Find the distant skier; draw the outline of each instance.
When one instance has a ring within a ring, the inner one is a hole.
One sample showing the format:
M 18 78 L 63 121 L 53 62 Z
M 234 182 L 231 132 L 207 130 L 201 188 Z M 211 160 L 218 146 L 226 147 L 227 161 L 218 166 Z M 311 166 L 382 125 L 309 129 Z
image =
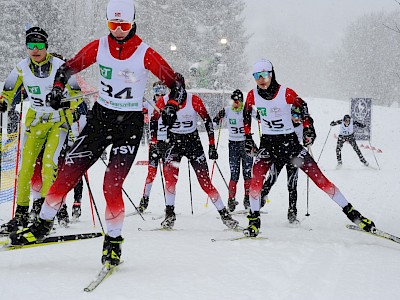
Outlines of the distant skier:
M 337 142 L 336 152 L 338 167 L 342 167 L 342 161 L 341 152 L 343 145 L 347 140 L 353 148 L 353 149 L 357 154 L 361 162 L 366 166 L 370 165 L 365 159 L 362 154 L 356 142 L 354 135 L 354 125 L 364 128 L 366 125 L 363 124 L 351 118 L 347 113 L 343 118 L 343 120 L 332 121 L 329 126 L 335 126 L 339 124 L 341 125 Z
M 227 119 L 227 125 L 229 132 L 229 156 L 230 174 L 231 174 L 228 191 L 229 191 L 228 200 L 228 208 L 230 212 L 234 211 L 238 203 L 236 200 L 236 191 L 240 173 L 240 165 L 242 164 L 243 169 L 244 189 L 244 196 L 243 205 L 246 210 L 250 205 L 249 196 L 249 192 L 251 177 L 251 170 L 253 162 L 253 158 L 247 155 L 245 151 L 245 141 L 243 119 L 243 93 L 237 89 L 231 94 L 232 103 L 219 111 L 213 121 L 214 123 L 219 124 L 223 121 L 223 117 Z

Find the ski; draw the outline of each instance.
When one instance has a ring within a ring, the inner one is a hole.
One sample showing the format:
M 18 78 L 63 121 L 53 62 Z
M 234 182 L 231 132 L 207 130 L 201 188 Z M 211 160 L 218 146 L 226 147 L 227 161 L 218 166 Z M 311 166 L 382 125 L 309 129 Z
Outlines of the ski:
M 242 232 L 245 228 L 238 225 L 239 226 L 237 226 L 234 228 L 227 228 L 223 230 L 225 231 L 238 232 Z
M 165 214 L 157 216 L 155 216 L 150 219 L 154 220 L 158 220 L 161 219 L 165 217 Z M 176 213 L 176 217 L 177 216 L 181 215 L 181 213 Z
M 67 235 L 53 236 L 48 237 L 41 241 L 37 241 L 36 243 L 24 245 L 11 245 L 8 238 L 4 240 L 0 241 L 0 251 L 6 251 L 24 249 L 57 244 L 82 240 L 100 237 L 104 234 L 99 232 L 95 232 L 93 233 L 87 233 Z
M 232 241 L 247 240 L 268 240 L 268 238 L 260 236 L 255 237 L 241 236 L 240 237 L 228 238 L 213 238 L 212 237 L 211 242 L 228 241 Z
M 118 269 L 118 268 L 123 262 L 122 260 L 119 265 L 115 266 L 111 266 L 107 267 L 108 266 L 103 266 L 102 268 L 95 278 L 90 282 L 88 286 L 84 288 L 85 293 L 86 292 L 90 292 L 97 288 L 103 281 L 111 275 L 114 271 Z
M 139 215 L 138 211 L 136 211 L 134 212 L 125 214 L 125 217 L 136 216 L 134 215 Z M 150 211 L 146 211 L 141 213 L 143 215 L 152 213 Z
M 160 227 L 149 229 L 147 229 L 141 228 L 139 226 L 138 231 L 180 231 L 184 229 L 180 229 L 168 228 Z
M 386 232 L 380 230 L 376 228 L 372 228 L 374 229 L 370 232 L 365 231 L 356 225 L 350 224 L 352 225 L 346 225 L 346 228 L 357 231 L 363 232 L 369 234 L 386 239 L 400 244 L 400 237 L 395 236 Z

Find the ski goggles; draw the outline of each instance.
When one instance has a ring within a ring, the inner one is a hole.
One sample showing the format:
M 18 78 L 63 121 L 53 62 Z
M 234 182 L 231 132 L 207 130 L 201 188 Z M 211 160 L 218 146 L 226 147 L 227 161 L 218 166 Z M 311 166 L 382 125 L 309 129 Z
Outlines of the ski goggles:
M 155 95 L 162 95 L 162 96 L 167 94 L 167 90 L 166 86 L 162 85 L 157 85 L 153 87 L 153 91 Z
M 122 22 L 112 21 L 108 21 L 108 28 L 113 31 L 117 30 L 118 26 L 121 30 L 121 31 L 125 31 L 123 32 L 130 31 L 132 29 L 133 23 L 131 22 Z
M 263 72 L 259 72 L 253 73 L 253 78 L 254 76 L 255 80 L 257 80 L 261 77 L 265 78 L 264 79 L 270 76 L 272 76 L 272 71 L 261 71 Z
M 34 48 L 38 48 L 36 49 L 41 50 L 45 48 L 46 46 L 47 45 L 43 42 L 28 42 L 27 44 L 27 48 L 30 50 L 34 50 Z

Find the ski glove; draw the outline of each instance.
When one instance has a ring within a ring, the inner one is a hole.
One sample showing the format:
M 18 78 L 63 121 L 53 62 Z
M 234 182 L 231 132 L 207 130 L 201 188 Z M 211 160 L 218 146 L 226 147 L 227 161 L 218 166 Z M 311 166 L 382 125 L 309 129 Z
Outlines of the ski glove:
M 174 103 L 176 106 L 181 105 L 183 104 L 187 97 L 187 93 L 185 89 L 180 82 L 176 82 L 172 88 L 171 87 L 171 91 L 169 95 L 169 102 Z
M 160 159 L 158 145 L 155 143 L 150 143 L 149 146 L 149 158 L 152 157 L 152 158 L 157 160 Z
M 177 106 L 173 104 L 167 104 L 164 108 L 162 112 L 162 118 L 163 124 L 169 127 L 172 127 L 175 122 L 177 118 Z
M 333 120 L 330 124 L 330 126 L 335 126 L 336 124 L 335 120 L 334 122 Z
M 232 100 L 237 101 L 243 102 L 243 92 L 242 94 L 241 90 L 237 89 L 232 93 L 231 98 Z
M 69 107 L 69 102 L 62 103 L 61 101 L 63 97 L 63 92 L 61 88 L 57 86 L 56 86 L 54 87 L 53 87 L 50 93 L 46 95 L 46 104 L 47 106 L 51 106 L 53 109 L 58 110 L 61 108 L 65 107 Z
M 259 150 L 254 141 L 251 134 L 246 134 L 245 137 L 245 150 L 246 154 L 252 157 L 256 156 L 258 151 Z
M 5 99 L 1 99 L 2 101 L 0 103 L 0 112 L 4 112 L 8 110 L 7 109 L 8 105 L 6 100 Z
M 218 159 L 218 155 L 215 145 L 209 145 L 209 158 L 210 160 L 214 160 Z
M 304 146 L 308 146 L 313 144 L 316 138 L 316 134 L 315 130 L 313 126 L 309 126 L 309 127 L 304 128 L 303 133 L 303 144 Z

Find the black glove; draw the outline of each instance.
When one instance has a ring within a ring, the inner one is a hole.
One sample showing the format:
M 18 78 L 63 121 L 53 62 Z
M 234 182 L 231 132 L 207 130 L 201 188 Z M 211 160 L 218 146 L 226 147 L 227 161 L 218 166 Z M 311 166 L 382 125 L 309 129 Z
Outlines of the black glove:
M 152 159 L 154 159 L 158 160 L 160 158 L 159 156 L 159 152 L 158 145 L 155 143 L 150 143 L 149 146 L 149 160 L 151 155 Z
M 218 126 L 221 119 L 217 117 L 214 117 L 213 119 L 213 123 L 217 124 Z
M 7 109 L 8 105 L 7 100 L 3 99 L 1 99 L 2 101 L 0 103 L 0 112 L 4 112 L 8 110 Z
M 335 121 L 332 121 L 330 124 L 330 126 L 335 126 L 336 125 Z
M 209 145 L 209 158 L 210 160 L 214 160 L 218 159 L 218 155 L 217 151 L 215 147 L 215 145 Z
M 169 99 L 174 100 L 176 101 L 178 105 L 179 105 L 183 104 L 187 97 L 187 93 L 185 89 L 180 82 L 176 82 L 172 88 L 171 87 L 171 91 L 169 95 Z
M 172 126 L 175 122 L 177 118 L 177 113 L 176 115 L 177 110 L 177 106 L 172 104 L 167 104 L 164 108 L 162 112 L 162 118 L 163 124 L 169 127 L 173 127 Z
M 241 90 L 237 89 L 232 93 L 231 98 L 232 100 L 237 101 L 243 102 L 243 92 L 242 94 Z
M 315 130 L 313 126 L 310 126 L 303 129 L 303 144 L 304 146 L 308 146 L 313 144 L 316 138 L 316 134 Z
M 256 156 L 258 151 L 258 148 L 255 143 L 253 139 L 251 134 L 246 134 L 245 137 L 245 150 L 246 154 L 252 157 Z
M 53 109 L 57 110 L 63 107 L 67 107 L 65 105 L 65 103 L 61 103 L 61 99 L 63 98 L 63 93 L 62 89 L 58 86 L 54 86 L 56 87 L 53 87 L 50 93 L 46 95 L 46 104 L 47 106 L 51 106 Z M 69 108 L 69 103 L 67 103 L 67 104 Z

